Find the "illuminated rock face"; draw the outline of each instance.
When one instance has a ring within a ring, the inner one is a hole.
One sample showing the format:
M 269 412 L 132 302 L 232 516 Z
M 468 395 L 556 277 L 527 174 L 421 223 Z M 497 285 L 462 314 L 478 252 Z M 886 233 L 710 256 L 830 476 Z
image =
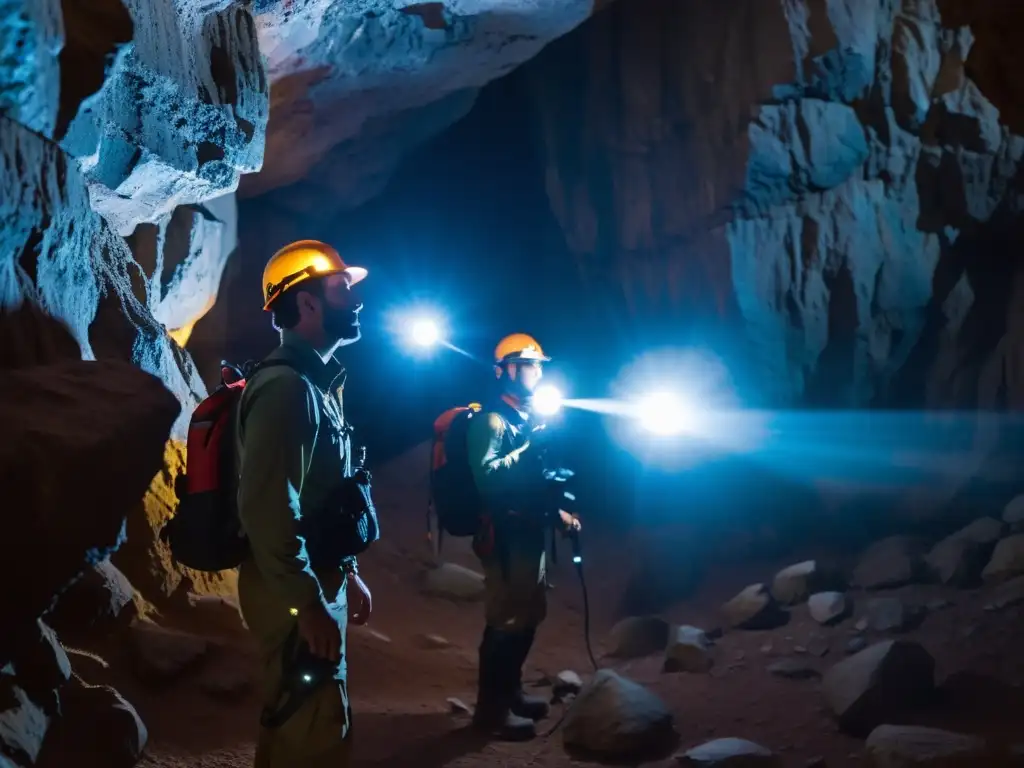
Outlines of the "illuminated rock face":
M 893 403 L 994 407 L 1022 399 L 1019 313 L 1011 312 L 1019 281 L 1013 255 L 1022 245 L 1020 166 L 1024 148 L 1024 103 L 1019 87 L 997 73 L 1020 70 L 1020 47 L 1005 30 L 1019 24 L 1024 6 L 994 2 L 915 0 L 785 0 L 779 3 L 742 0 L 720 5 L 643 0 L 640 5 L 616 4 L 526 66 L 544 123 L 548 192 L 554 211 L 585 270 L 622 275 L 623 299 L 641 321 L 676 314 L 680 323 L 712 315 L 734 324 L 747 344 L 741 357 L 760 393 L 770 402 L 858 406 Z
M 477 89 L 536 55 L 546 44 L 576 27 L 592 13 L 596 0 L 451 0 L 419 3 L 336 0 L 257 0 L 254 4 L 262 53 L 267 57 L 268 75 L 274 85 L 263 171 L 243 180 L 240 192 L 247 197 L 291 184 L 288 190 L 272 197 L 275 203 L 292 210 L 325 214 L 362 203 L 380 191 L 407 150 L 457 121 L 473 106 Z

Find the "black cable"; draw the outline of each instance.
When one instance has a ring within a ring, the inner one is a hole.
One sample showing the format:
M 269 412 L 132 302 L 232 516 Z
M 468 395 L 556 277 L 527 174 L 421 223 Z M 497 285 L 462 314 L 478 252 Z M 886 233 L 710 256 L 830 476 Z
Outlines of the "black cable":
M 578 532 L 573 532 L 571 536 L 573 544 L 573 562 L 579 578 L 583 602 L 584 637 L 587 654 L 595 672 L 599 671 L 600 668 L 593 653 L 590 636 L 590 614 L 588 593 L 583 568 L 583 564 Z M 572 703 L 566 707 L 559 718 L 548 731 L 542 734 L 542 738 L 547 738 L 560 728 L 572 707 Z

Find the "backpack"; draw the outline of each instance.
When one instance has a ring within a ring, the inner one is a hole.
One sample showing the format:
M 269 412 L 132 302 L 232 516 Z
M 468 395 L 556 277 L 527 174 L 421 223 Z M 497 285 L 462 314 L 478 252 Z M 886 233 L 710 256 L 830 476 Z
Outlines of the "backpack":
M 235 423 L 239 401 L 246 385 L 258 369 L 289 364 L 283 360 L 270 360 L 254 365 L 250 364 L 241 369 L 225 362 L 221 364 L 221 384 L 197 406 L 190 420 L 186 444 L 186 470 L 177 479 L 175 487 L 179 502 L 176 514 L 161 528 L 160 537 L 168 546 L 174 561 L 195 570 L 209 573 L 237 568 L 248 553 L 248 542 L 242 529 L 237 506 L 238 479 L 235 458 Z
M 431 454 L 430 490 L 432 512 L 436 518 L 439 531 L 455 537 L 473 536 L 479 531 L 484 508 L 483 500 L 477 488 L 468 459 L 468 429 L 472 419 L 483 410 L 479 404 L 473 403 L 467 406 L 451 408 L 440 415 L 434 422 L 434 435 Z

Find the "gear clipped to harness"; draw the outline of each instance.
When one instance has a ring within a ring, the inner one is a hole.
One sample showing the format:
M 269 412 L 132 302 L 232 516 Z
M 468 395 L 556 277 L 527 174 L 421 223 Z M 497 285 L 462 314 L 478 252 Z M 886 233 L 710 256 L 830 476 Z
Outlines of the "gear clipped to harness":
M 482 411 L 480 404 L 472 403 L 466 406 L 452 408 L 440 415 L 434 422 L 434 437 L 431 452 L 430 499 L 428 515 L 432 513 L 437 521 L 437 535 L 447 534 L 456 537 L 468 537 L 476 535 L 480 528 L 484 505 L 475 483 L 469 461 L 467 440 L 470 422 Z M 428 532 L 433 536 L 432 523 L 428 519 Z

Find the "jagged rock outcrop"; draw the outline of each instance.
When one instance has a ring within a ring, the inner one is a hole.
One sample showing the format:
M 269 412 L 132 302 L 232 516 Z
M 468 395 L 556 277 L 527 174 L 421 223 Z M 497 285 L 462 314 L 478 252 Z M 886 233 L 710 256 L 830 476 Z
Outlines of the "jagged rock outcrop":
M 357 205 L 379 193 L 407 150 L 444 129 L 468 113 L 480 87 L 536 55 L 546 44 L 582 23 L 602 0 L 558 0 L 542 4 L 505 0 L 483 0 L 392 4 L 373 0 L 355 3 L 332 0 L 257 0 L 253 6 L 259 28 L 260 49 L 267 58 L 269 79 L 273 82 L 271 113 L 264 167 L 259 174 L 244 178 L 240 192 L 248 197 L 290 184 L 288 191 L 273 197 L 274 203 L 305 213 L 327 216 L 341 208 Z
M 182 406 L 158 379 L 128 362 L 68 360 L 47 365 L 23 366 L 0 375 L 0 407 L 7 436 L 0 451 L 0 490 L 5 500 L 0 517 L 0 579 L 8 586 L 0 601 L 5 621 L 0 646 L 0 755 L 5 765 L 62 765 L 75 752 L 89 751 L 97 732 L 81 723 L 83 711 L 101 719 L 109 709 L 111 721 L 105 724 L 114 735 L 126 725 L 135 737 L 126 755 L 110 755 L 110 765 L 134 765 L 145 742 L 145 729 L 129 705 L 110 689 L 91 689 L 79 680 L 70 685 L 71 665 L 53 630 L 40 619 L 52 616 L 84 625 L 102 609 L 89 582 L 90 567 L 99 564 L 123 541 L 126 519 L 162 463 L 164 446 Z M 123 594 L 131 585 L 107 590 L 107 614 L 117 614 L 131 597 Z M 33 552 L 31 578 L 25 578 L 26 552 Z M 65 348 L 75 349 L 75 341 L 68 335 Z
M 806 0 L 767 3 L 749 0 L 718 6 L 643 0 L 641 4 L 614 4 L 584 28 L 550 47 L 526 67 L 542 118 L 548 164 L 547 187 L 554 211 L 587 274 L 619 274 L 626 299 L 638 317 L 716 315 L 740 328 L 749 343 L 746 354 L 760 394 L 773 403 L 808 402 L 852 407 L 910 399 L 914 404 L 998 407 L 1019 388 L 1014 338 L 1019 322 L 1007 308 L 1015 285 L 1011 255 L 1022 240 L 1020 169 L 1024 139 L 1011 130 L 970 70 L 974 16 L 966 6 L 985 6 L 988 29 L 1004 4 L 925 0 L 826 3 Z

